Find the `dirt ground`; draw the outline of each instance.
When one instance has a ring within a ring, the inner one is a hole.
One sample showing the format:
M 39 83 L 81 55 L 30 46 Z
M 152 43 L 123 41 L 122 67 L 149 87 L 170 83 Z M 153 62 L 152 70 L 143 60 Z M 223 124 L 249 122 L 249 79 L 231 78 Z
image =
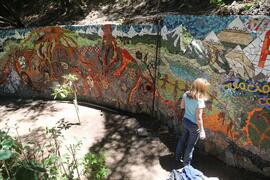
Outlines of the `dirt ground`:
M 174 136 L 169 134 L 164 134 L 157 130 L 159 127 L 154 120 L 146 116 L 132 116 L 113 110 L 99 107 L 93 108 L 84 106 L 80 106 L 81 125 L 74 125 L 77 121 L 73 104 L 53 101 L 31 100 L 12 99 L 0 97 L 0 129 L 5 128 L 7 121 L 9 127 L 14 127 L 10 129 L 11 135 L 16 136 L 15 126 L 18 126 L 18 133 L 22 141 L 26 142 L 30 140 L 35 140 L 40 142 L 44 142 L 48 141 L 44 131 L 45 127 L 51 128 L 56 126 L 58 121 L 69 122 L 68 128 L 62 131 L 64 138 L 61 146 L 63 146 L 82 141 L 81 151 L 76 156 L 81 157 L 88 152 L 97 152 L 101 151 L 105 152 L 106 162 L 110 170 L 107 179 L 150 180 L 163 180 L 167 179 L 172 169 L 178 169 L 182 167 L 176 164 L 172 155 L 176 140 Z M 263 180 L 267 179 L 259 175 L 227 166 L 223 163 L 213 157 L 196 152 L 194 156 L 194 167 L 200 169 L 207 177 L 217 177 L 222 180 L 245 179 Z

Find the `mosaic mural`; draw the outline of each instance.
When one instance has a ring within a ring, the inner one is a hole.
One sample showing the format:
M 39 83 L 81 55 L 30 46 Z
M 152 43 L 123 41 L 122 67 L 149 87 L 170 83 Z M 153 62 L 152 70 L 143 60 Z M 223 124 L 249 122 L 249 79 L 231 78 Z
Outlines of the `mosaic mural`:
M 198 77 L 203 77 L 211 81 L 210 99 L 204 114 L 205 126 L 208 130 L 217 134 L 222 134 L 240 147 L 249 150 L 263 158 L 270 161 L 270 86 L 270 18 L 265 16 L 252 17 L 246 16 L 230 16 L 226 17 L 210 16 L 168 16 L 163 18 L 163 25 L 154 24 L 138 25 L 117 25 L 61 26 L 30 29 L 16 29 L 0 30 L 0 91 L 1 95 L 12 94 L 26 97 L 43 95 L 49 97 L 53 87 L 62 82 L 62 75 L 70 73 L 75 74 L 79 79 L 76 84 L 81 100 L 89 101 L 133 112 L 150 114 L 154 111 L 159 117 L 175 122 L 179 106 L 179 100 L 185 91 L 189 89 L 191 82 Z
M 151 63 L 154 59 L 156 50 L 155 45 L 155 41 L 152 36 L 156 34 L 156 28 L 154 25 L 128 26 L 119 26 L 106 25 L 102 26 L 90 26 L 76 27 L 72 26 L 60 27 L 48 27 L 29 30 L 3 30 L 0 35 L 5 36 L 10 35 L 2 40 L 1 65 L 1 74 L 0 89 L 2 93 L 14 93 L 24 96 L 24 93 L 38 96 L 39 94 L 44 93 L 50 95 L 52 87 L 62 82 L 62 75 L 70 73 L 75 74 L 79 80 L 76 84 L 79 95 L 85 99 L 126 110 L 131 110 L 134 112 L 143 112 L 150 113 L 152 105 L 153 93 L 153 67 Z M 137 38 L 137 32 L 141 32 Z

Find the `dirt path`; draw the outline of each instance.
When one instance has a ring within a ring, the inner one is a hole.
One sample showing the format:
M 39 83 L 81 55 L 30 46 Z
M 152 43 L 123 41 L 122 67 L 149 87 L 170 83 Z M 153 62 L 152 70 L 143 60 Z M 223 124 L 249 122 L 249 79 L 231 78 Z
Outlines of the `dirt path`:
M 140 126 L 136 119 L 121 115 L 113 114 L 82 106 L 80 106 L 81 126 L 74 125 L 67 129 L 62 131 L 64 138 L 62 146 L 82 141 L 81 152 L 77 155 L 82 156 L 90 150 L 95 151 L 104 151 L 106 156 L 106 160 L 110 170 L 108 179 L 143 179 L 147 180 L 154 179 L 166 179 L 168 172 L 162 168 L 159 162 L 159 155 L 168 153 L 165 145 L 159 142 L 159 138 L 149 137 L 141 137 L 136 134 L 136 131 Z M 59 120 L 63 120 L 67 122 L 76 123 L 76 115 L 72 104 L 63 103 L 52 101 L 17 101 L 13 100 L 9 102 L 7 99 L 0 100 L 0 129 L 4 128 L 7 121 L 9 127 L 18 127 L 18 132 L 21 138 L 25 142 L 35 140 L 42 142 L 47 141 L 45 133 L 43 129 L 46 127 L 51 128 L 56 126 Z M 16 136 L 15 128 L 10 128 L 11 135 Z
M 77 157 L 81 157 L 89 151 L 93 152 L 105 151 L 106 162 L 110 170 L 108 179 L 149 180 L 164 180 L 168 177 L 171 170 L 175 168 L 180 168 L 180 166 L 176 165 L 171 154 L 174 148 L 176 139 L 168 134 L 161 134 L 157 129 L 159 128 L 153 120 L 144 116 L 131 117 L 120 113 L 104 110 L 99 110 L 83 106 L 80 106 L 81 126 L 73 125 L 63 131 L 64 138 L 62 146 L 82 141 L 81 151 Z M 44 142 L 48 140 L 43 129 L 46 127 L 55 127 L 60 119 L 65 122 L 76 123 L 76 116 L 73 104 L 64 103 L 53 101 L 43 101 L 23 100 L 0 98 L 0 130 L 5 127 L 6 122 L 8 122 L 9 127 L 13 127 L 17 124 L 19 134 L 21 139 L 26 142 L 33 139 L 39 142 Z M 202 171 L 207 176 L 216 176 L 223 180 L 244 179 L 250 179 L 263 180 L 264 178 L 256 174 L 229 167 L 212 157 L 196 153 L 194 161 L 194 166 Z M 17 136 L 14 128 L 10 130 L 11 135 Z

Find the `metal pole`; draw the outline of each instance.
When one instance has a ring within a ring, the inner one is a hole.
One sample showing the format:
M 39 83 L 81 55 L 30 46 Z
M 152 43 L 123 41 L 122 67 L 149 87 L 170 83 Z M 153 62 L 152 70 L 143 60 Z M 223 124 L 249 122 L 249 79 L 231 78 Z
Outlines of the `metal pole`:
M 152 111 L 152 116 L 155 117 L 155 105 L 156 97 L 155 99 L 156 93 L 156 91 L 157 87 L 156 89 L 157 77 L 157 71 L 158 73 L 157 69 L 159 64 L 160 58 L 161 39 L 161 31 L 162 23 L 163 25 L 162 19 L 157 19 L 157 28 L 156 45 L 156 56 L 155 61 L 154 76 L 153 83 L 154 87 L 153 92 Z

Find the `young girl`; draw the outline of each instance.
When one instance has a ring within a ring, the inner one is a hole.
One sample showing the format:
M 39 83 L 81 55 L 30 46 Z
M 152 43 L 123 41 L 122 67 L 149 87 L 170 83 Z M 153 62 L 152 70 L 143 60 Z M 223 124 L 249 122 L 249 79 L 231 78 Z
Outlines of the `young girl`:
M 207 99 L 209 83 L 206 79 L 198 78 L 192 83 L 192 87 L 190 91 L 185 92 L 181 101 L 181 109 L 184 110 L 183 125 L 183 130 L 182 135 L 179 140 L 176 149 L 176 161 L 179 162 L 183 160 L 183 166 L 190 165 L 192 158 L 194 147 L 199 137 L 201 139 L 205 139 L 205 133 L 203 125 L 203 120 L 202 118 L 203 110 L 205 107 L 205 100 Z

